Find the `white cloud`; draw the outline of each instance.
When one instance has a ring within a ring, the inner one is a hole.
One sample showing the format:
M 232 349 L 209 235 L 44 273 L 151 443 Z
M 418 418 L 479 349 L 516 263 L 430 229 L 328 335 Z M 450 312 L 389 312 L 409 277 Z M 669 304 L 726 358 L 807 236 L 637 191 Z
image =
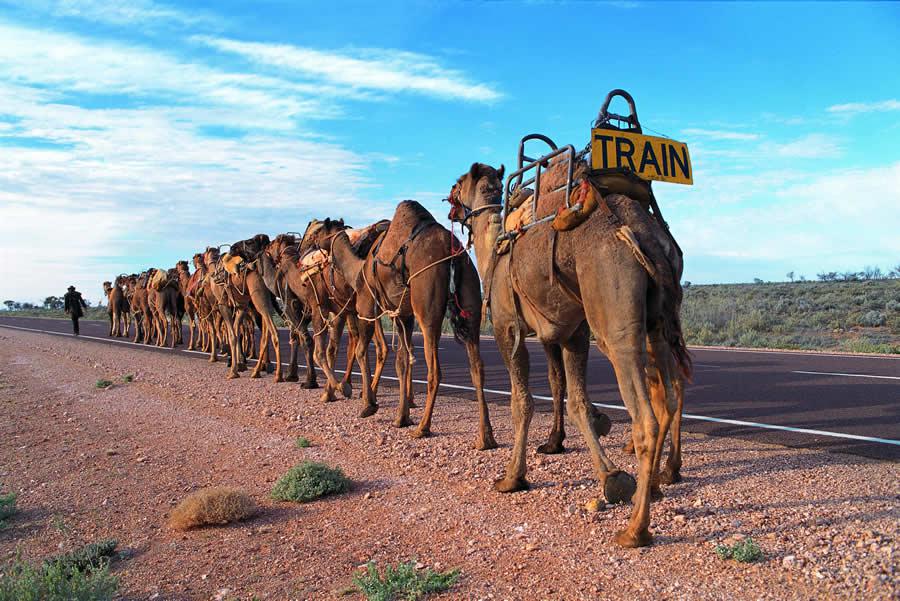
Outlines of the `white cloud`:
M 388 92 L 411 92 L 441 98 L 481 102 L 491 102 L 501 99 L 501 93 L 486 84 L 469 81 L 461 72 L 441 66 L 434 58 L 416 53 L 391 50 L 363 50 L 350 53 L 329 52 L 291 45 L 248 42 L 205 36 L 194 36 L 194 40 L 220 51 L 239 55 L 257 64 L 288 70 L 303 76 L 324 80 L 335 85 Z
M 217 25 L 222 20 L 208 13 L 198 11 L 186 12 L 169 5 L 149 0 L 31 0 L 24 6 L 19 3 L 0 0 L 0 4 L 10 4 L 17 8 L 25 8 L 32 12 L 49 15 L 53 17 L 74 18 L 116 26 L 139 24 L 167 23 L 182 26 L 190 26 L 202 24 Z
M 799 139 L 785 143 L 770 143 L 762 145 L 761 150 L 765 153 L 784 158 L 815 159 L 820 158 L 833 158 L 841 156 L 842 150 L 837 140 L 823 134 L 810 134 Z
M 759 134 L 731 131 L 706 129 L 700 128 L 687 128 L 682 130 L 683 135 L 705 138 L 712 140 L 731 141 L 753 141 L 760 138 Z
M 874 102 L 859 102 L 839 104 L 828 107 L 827 112 L 852 116 L 856 114 L 877 112 L 900 111 L 900 100 L 892 99 Z

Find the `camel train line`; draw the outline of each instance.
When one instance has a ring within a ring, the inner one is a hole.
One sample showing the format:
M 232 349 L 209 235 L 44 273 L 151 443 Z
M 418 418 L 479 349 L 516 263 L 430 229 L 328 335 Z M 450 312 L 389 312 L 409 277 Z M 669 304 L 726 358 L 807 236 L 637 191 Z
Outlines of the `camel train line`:
M 413 395 L 411 370 L 414 325 L 420 329 L 428 376 L 425 406 L 413 437 L 428 436 L 441 376 L 438 344 L 446 315 L 457 341 L 465 346 L 481 420 L 475 448 L 485 450 L 497 448 L 483 391 L 484 373 L 479 344 L 482 318 L 488 316 L 510 379 L 514 443 L 504 477 L 493 484 L 498 492 L 526 490 L 526 443 L 535 403 L 529 390 L 530 355 L 524 339 L 534 335 L 544 347 L 553 402 L 553 422 L 547 441 L 537 449 L 542 453 L 563 452 L 564 410 L 586 440 L 596 475 L 608 501 L 634 503 L 630 521 L 614 538 L 623 547 L 650 545 L 650 501 L 660 493 L 660 485 L 679 481 L 681 464 L 680 427 L 685 382 L 691 377 L 691 364 L 680 326 L 682 254 L 659 210 L 649 180 L 674 181 L 690 177 L 686 148 L 673 141 L 642 135 L 632 98 L 620 89 L 608 95 L 592 131 L 592 143 L 577 153 L 572 145 L 560 148 L 542 134 L 527 135 L 519 146 L 518 169 L 504 180 L 505 169 L 475 162 L 451 187 L 449 219 L 469 236 L 465 245 L 415 200 L 399 203 L 392 218 L 353 230 L 340 219 L 312 220 L 303 232 L 282 233 L 271 239 L 264 233 L 229 245 L 226 253 L 213 246 L 193 256 L 193 272 L 184 260 L 171 269 L 151 269 L 103 283 L 109 300 L 110 336 L 133 336 L 134 343 L 182 345 L 182 318 L 188 315 L 188 348 L 206 351 L 213 363 L 221 352 L 228 356 L 227 378 L 238 378 L 250 358 L 258 359 L 249 377 L 258 379 L 274 354 L 274 381 L 298 381 L 298 352 L 305 352 L 307 368 L 302 388 L 318 388 L 316 365 L 324 375 L 323 402 L 352 397 L 350 375 L 355 361 L 362 376 L 360 418 L 378 412 L 377 388 L 389 352 L 382 321 L 391 320 L 398 340 L 394 360 L 399 383 L 399 402 L 393 426 L 409 427 Z M 626 449 L 636 454 L 637 479 L 619 469 L 605 452 L 599 438 L 609 433 L 610 421 L 589 402 L 585 383 L 588 352 L 591 342 L 610 359 L 632 427 Z M 290 357 L 284 375 L 274 314 L 278 314 L 290 331 Z M 336 375 L 337 352 L 345 327 L 348 331 L 347 366 L 342 379 Z M 609 102 L 617 95 L 627 100 L 629 116 L 608 113 Z M 526 143 L 545 143 L 550 150 L 536 159 L 525 155 Z M 375 340 L 374 374 L 370 369 L 368 347 Z M 667 435 L 671 440 L 665 465 L 661 460 Z

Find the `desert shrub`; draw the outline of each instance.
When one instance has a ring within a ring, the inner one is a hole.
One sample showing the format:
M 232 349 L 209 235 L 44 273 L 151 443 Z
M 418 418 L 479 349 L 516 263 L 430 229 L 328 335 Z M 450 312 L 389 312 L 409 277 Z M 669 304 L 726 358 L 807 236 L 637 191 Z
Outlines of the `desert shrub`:
M 296 447 L 301 449 L 311 447 L 311 442 L 307 438 L 300 436 L 295 440 Z
M 9 493 L 7 494 L 0 494 L 0 529 L 6 526 L 6 521 L 17 512 L 16 504 L 17 496 L 15 493 Z
M 858 321 L 859 325 L 866 327 L 877 327 L 885 325 L 886 321 L 885 315 L 879 311 L 871 310 L 861 316 Z
M 95 384 L 95 387 L 100 389 L 104 389 L 110 387 L 113 383 L 112 381 L 104 379 L 98 379 Z
M 410 601 L 415 601 L 429 594 L 446 591 L 456 583 L 459 577 L 459 570 L 453 570 L 442 573 L 436 572 L 430 569 L 416 570 L 416 562 L 399 563 L 396 567 L 387 565 L 381 574 L 374 562 L 369 562 L 365 569 L 354 575 L 353 581 L 355 585 L 368 601 L 390 601 L 402 599 Z
M 86 545 L 76 550 L 50 559 L 45 562 L 45 566 L 57 565 L 70 572 L 83 571 L 104 566 L 111 560 L 118 544 L 116 540 L 108 539 Z
M 731 559 L 743 563 L 751 563 L 760 560 L 763 554 L 761 550 L 751 537 L 746 537 L 745 539 L 736 543 L 732 546 L 724 545 L 716 545 L 715 552 L 718 557 L 723 560 Z
M 46 560 L 38 567 L 16 560 L 6 566 L 0 573 L 0 601 L 105 601 L 113 599 L 118 587 L 118 579 L 109 572 L 109 564 L 117 543 L 111 540 L 106 540 L 84 546 L 72 552 Z
M 896 312 L 900 311 L 900 301 L 891 299 L 887 302 L 885 306 L 886 311 L 891 312 Z
M 131 383 L 134 379 L 134 375 L 132 374 L 127 374 L 122 377 L 122 381 L 126 383 Z
M 108 565 L 86 570 L 68 570 L 63 565 L 56 563 L 35 567 L 23 562 L 14 562 L 3 569 L 0 575 L 0 601 L 105 601 L 114 599 L 118 586 L 118 579 L 110 573 Z
M 183 530 L 208 525 L 222 525 L 251 517 L 256 511 L 256 506 L 253 500 L 246 494 L 238 490 L 229 488 L 208 488 L 193 493 L 183 500 L 173 511 L 169 519 L 169 526 L 178 530 Z
M 271 493 L 273 499 L 283 501 L 308 502 L 326 495 L 345 492 L 351 489 L 351 482 L 344 474 L 340 468 L 331 468 L 325 464 L 309 461 L 305 461 L 290 469 L 277 483 Z

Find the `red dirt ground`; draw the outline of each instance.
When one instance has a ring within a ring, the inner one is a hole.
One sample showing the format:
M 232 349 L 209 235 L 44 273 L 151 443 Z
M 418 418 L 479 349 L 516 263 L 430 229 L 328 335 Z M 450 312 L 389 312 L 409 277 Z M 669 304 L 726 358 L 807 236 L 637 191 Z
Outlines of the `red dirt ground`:
M 31 561 L 103 538 L 116 538 L 132 557 L 113 564 L 126 599 L 333 599 L 345 594 L 355 569 L 371 559 L 383 564 L 414 559 L 440 569 L 461 568 L 461 580 L 441 599 L 825 599 L 898 599 L 900 467 L 895 463 L 690 434 L 685 438 L 685 482 L 665 488 L 666 498 L 653 505 L 654 546 L 639 550 L 620 549 L 612 543 L 613 533 L 624 525 L 631 507 L 619 506 L 589 514 L 584 505 L 597 494 L 586 451 L 577 433 L 567 441 L 568 454 L 545 457 L 532 453 L 549 429 L 548 415 L 535 416 L 529 458 L 532 491 L 505 496 L 491 491 L 491 481 L 501 475 L 510 450 L 509 410 L 492 406 L 495 431 L 502 449 L 475 452 L 476 406 L 470 399 L 439 398 L 432 438 L 417 440 L 391 426 L 397 391 L 386 388 L 380 396 L 382 411 L 369 420 L 357 420 L 358 400 L 320 404 L 318 393 L 264 379 L 225 381 L 224 364 L 35 334 L 0 331 L 0 486 L 19 493 L 19 512 L 0 533 L 0 562 L 20 553 Z M 263 510 L 247 523 L 180 533 L 165 526 L 169 511 L 187 494 L 205 486 L 234 486 L 251 493 Z M 303 505 L 273 502 L 268 495 L 277 477 L 305 458 L 340 466 L 357 483 L 353 492 Z M 761 562 L 746 565 L 716 558 L 714 544 L 751 534 L 766 554 Z M 607 442 L 613 460 L 633 473 L 633 458 L 619 452 L 623 431 L 616 426 Z M 297 435 L 314 441 L 311 449 L 294 448 Z M 118 382 L 108 391 L 94 387 L 101 377 Z M 135 374 L 134 383 L 120 383 L 124 374 Z

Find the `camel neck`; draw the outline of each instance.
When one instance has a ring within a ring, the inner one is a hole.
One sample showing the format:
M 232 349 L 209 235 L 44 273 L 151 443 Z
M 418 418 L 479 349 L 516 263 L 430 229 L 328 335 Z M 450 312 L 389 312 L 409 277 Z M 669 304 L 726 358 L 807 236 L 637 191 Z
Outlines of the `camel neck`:
M 331 254 L 331 258 L 335 266 L 341 273 L 345 281 L 349 283 L 355 288 L 361 270 L 365 261 L 354 254 L 348 238 L 346 232 L 339 232 L 334 238 L 330 246 Z
M 492 221 L 496 214 L 489 211 L 485 211 L 471 219 L 476 260 L 482 280 L 486 278 L 489 266 L 496 251 L 495 243 L 496 239 L 499 234 L 499 225 Z

